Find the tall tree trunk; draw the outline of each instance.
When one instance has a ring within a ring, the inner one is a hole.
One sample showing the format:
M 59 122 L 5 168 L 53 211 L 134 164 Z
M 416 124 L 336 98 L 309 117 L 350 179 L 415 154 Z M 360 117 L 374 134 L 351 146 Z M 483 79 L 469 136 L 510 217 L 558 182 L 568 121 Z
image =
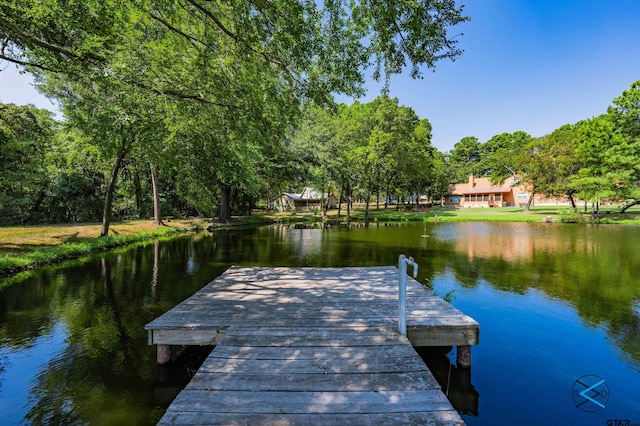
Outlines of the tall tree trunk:
M 122 163 L 128 151 L 123 147 L 118 150 L 114 164 L 112 168 L 106 191 L 103 213 L 103 219 L 100 237 L 104 237 L 108 235 L 112 212 L 113 195 L 118 173 Z
M 341 207 L 343 200 L 344 189 L 344 185 L 343 185 L 340 191 L 340 194 L 338 202 L 338 220 L 340 219 L 341 215 Z
M 326 212 L 325 204 L 326 206 L 324 195 L 324 185 L 322 182 L 321 187 L 321 193 L 320 191 L 321 196 L 320 203 L 321 218 L 324 222 L 324 220 Z
M 535 192 L 532 192 L 529 198 L 525 208 L 525 211 L 529 211 L 534 199 Z
M 247 216 L 251 216 L 254 205 L 254 202 L 252 197 L 250 197 L 248 198 L 247 207 L 247 213 L 246 211 Z
M 351 201 L 352 195 L 350 189 L 349 190 L 347 197 L 347 211 L 346 220 L 348 224 L 350 222 L 351 206 Z
M 575 201 L 573 197 L 573 193 L 572 192 L 568 192 L 568 194 L 567 194 L 571 204 L 573 210 L 574 209 L 575 211 L 576 207 Z
M 231 186 L 224 184 L 220 184 L 221 198 L 219 220 L 222 223 L 229 223 L 231 218 L 230 200 L 231 196 Z
M 369 221 L 371 219 L 370 216 L 370 194 L 368 193 L 366 194 L 365 205 L 365 221 Z
M 153 223 L 157 225 L 163 225 L 162 221 L 161 212 L 159 193 L 158 179 L 159 167 L 157 163 L 151 163 L 151 173 L 153 193 L 153 204 L 154 218 Z
M 322 219 L 324 220 L 327 215 L 328 210 L 329 206 L 329 202 L 331 195 L 331 191 L 330 187 L 332 186 L 329 186 L 327 190 L 327 195 L 326 202 L 324 206 L 323 214 L 322 215 Z
M 379 187 L 376 187 L 376 210 L 380 210 L 379 205 L 379 199 L 380 199 L 379 195 L 380 191 L 379 192 Z
M 137 219 L 141 219 L 143 215 L 142 187 L 141 185 L 140 174 L 136 169 L 133 173 L 133 181 L 135 193 L 135 197 L 137 214 Z
M 48 187 L 47 182 L 43 182 L 42 185 L 43 185 L 40 190 L 38 194 L 37 198 L 29 214 L 31 221 L 35 220 L 33 218 L 37 219 L 36 214 L 39 210 L 46 196 L 46 191 L 44 190 Z

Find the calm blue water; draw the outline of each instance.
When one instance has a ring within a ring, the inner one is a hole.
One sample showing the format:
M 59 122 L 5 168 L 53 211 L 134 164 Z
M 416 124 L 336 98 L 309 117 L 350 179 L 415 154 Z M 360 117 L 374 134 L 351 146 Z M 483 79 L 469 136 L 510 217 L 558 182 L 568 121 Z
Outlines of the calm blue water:
M 420 265 L 419 281 L 431 284 L 440 296 L 452 292 L 452 304 L 480 322 L 480 345 L 473 347 L 473 367 L 469 370 L 456 368 L 454 347 L 420 352 L 465 420 L 470 425 L 606 425 L 608 420 L 623 419 L 640 423 L 640 227 L 525 224 L 458 223 L 422 224 L 385 224 L 347 229 L 297 229 L 292 226 L 274 226 L 180 237 L 141 245 L 71 263 L 42 269 L 10 280 L 11 285 L 0 290 L 0 409 L 2 424 L 154 424 L 192 372 L 196 356 L 186 351 L 173 366 L 163 369 L 156 367 L 154 349 L 148 346 L 144 325 L 200 288 L 232 265 L 343 266 L 392 265 L 400 252 L 414 256 Z M 597 382 L 595 377 L 606 380 L 587 395 L 605 407 L 591 413 L 583 410 L 600 408 L 578 394 Z

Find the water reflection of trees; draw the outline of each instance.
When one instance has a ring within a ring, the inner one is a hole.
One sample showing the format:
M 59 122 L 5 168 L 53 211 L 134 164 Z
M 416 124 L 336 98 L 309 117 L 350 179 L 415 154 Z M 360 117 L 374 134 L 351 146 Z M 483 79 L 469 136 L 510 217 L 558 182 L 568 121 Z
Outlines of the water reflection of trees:
M 32 407 L 26 418 L 36 424 L 104 423 L 117 423 L 117 418 L 125 418 L 138 424 L 153 423 L 145 419 L 153 408 L 147 392 L 135 392 L 145 388 L 154 376 L 154 355 L 147 347 L 144 326 L 146 319 L 141 313 L 139 302 L 149 289 L 138 285 L 148 260 L 145 252 L 135 250 L 130 253 L 108 256 L 76 273 L 71 280 L 60 279 L 53 288 L 54 292 L 50 302 L 54 320 L 66 324 L 68 331 L 66 346 L 60 355 L 50 361 L 48 367 L 39 374 L 38 381 L 31 390 Z M 88 285 L 81 285 L 83 275 L 90 280 Z M 97 267 L 102 280 L 96 280 Z
M 42 269 L 38 278 L 9 287 L 0 292 L 0 338 L 3 346 L 28 347 L 37 336 L 46 335 L 56 324 L 63 323 L 67 331 L 65 346 L 58 353 L 39 373 L 30 390 L 27 420 L 37 424 L 67 424 L 71 423 L 110 424 L 154 424 L 162 414 L 164 407 L 158 407 L 149 391 L 156 379 L 155 349 L 148 346 L 144 325 L 164 310 L 174 305 L 201 286 L 188 279 L 174 279 L 184 274 L 184 262 L 177 259 L 178 253 L 171 247 L 173 243 L 154 245 L 153 251 L 141 246 L 109 254 L 74 267 Z M 183 264 L 175 271 L 174 265 Z
M 638 247 L 640 231 L 637 227 L 530 224 L 470 224 L 455 225 L 458 235 L 454 241 L 455 255 L 450 257 L 447 264 L 457 280 L 464 286 L 473 287 L 483 280 L 500 290 L 523 294 L 532 288 L 543 291 L 549 296 L 567 301 L 573 306 L 588 326 L 602 326 L 617 345 L 636 362 L 640 364 L 640 319 L 632 306 L 640 299 L 640 288 L 634 275 L 640 268 L 640 251 Z
M 634 305 L 640 298 L 640 289 L 633 274 L 640 269 L 640 229 L 629 227 L 599 227 L 515 224 L 442 224 L 372 224 L 370 228 L 334 229 L 297 229 L 285 225 L 217 232 L 136 246 L 63 267 L 42 268 L 30 279 L 0 290 L 0 341 L 3 346 L 29 347 L 35 338 L 48 333 L 60 322 L 69 330 L 66 345 L 41 373 L 31 390 L 29 420 L 34 423 L 119 423 L 155 423 L 164 409 L 153 398 L 151 390 L 158 380 L 154 348 L 148 346 L 144 325 L 212 280 L 232 264 L 294 266 L 366 266 L 395 264 L 399 253 L 413 255 L 419 263 L 421 283 L 451 271 L 461 285 L 471 287 L 487 281 L 495 288 L 523 294 L 533 287 L 553 297 L 570 302 L 589 326 L 603 325 L 612 340 L 636 363 L 640 363 L 640 321 Z M 461 398 L 474 397 L 467 389 Z M 467 411 L 473 414 L 473 403 Z M 5 391 L 11 385 L 3 383 Z

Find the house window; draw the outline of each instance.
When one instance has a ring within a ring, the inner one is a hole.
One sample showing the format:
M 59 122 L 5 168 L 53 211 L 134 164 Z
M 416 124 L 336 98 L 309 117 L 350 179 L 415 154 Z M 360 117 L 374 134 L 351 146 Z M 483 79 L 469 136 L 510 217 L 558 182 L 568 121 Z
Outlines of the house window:
M 489 194 L 483 194 L 482 197 L 482 201 L 489 201 Z
M 502 199 L 501 194 L 495 194 L 494 196 L 494 200 L 497 201 L 501 201 Z
M 529 196 L 530 195 L 526 192 L 520 192 L 518 193 L 517 194 L 517 200 L 528 200 Z
M 453 195 L 449 197 L 450 203 L 460 203 L 461 201 L 461 196 Z

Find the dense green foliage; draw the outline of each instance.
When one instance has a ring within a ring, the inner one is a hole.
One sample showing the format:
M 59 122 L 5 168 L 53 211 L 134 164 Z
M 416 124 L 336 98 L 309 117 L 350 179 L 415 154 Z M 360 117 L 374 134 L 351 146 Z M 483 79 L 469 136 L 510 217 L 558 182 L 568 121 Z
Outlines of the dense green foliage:
M 341 105 L 336 114 L 330 114 L 318 108 L 308 110 L 301 124 L 293 134 L 292 147 L 300 159 L 311 166 L 307 170 L 306 181 L 321 189 L 328 197 L 337 187 L 349 207 L 354 197 L 365 201 L 366 207 L 366 217 L 369 217 L 369 202 L 374 198 L 380 201 L 382 193 L 385 200 L 408 194 L 418 195 L 426 192 L 433 181 L 435 148 L 431 144 L 431 125 L 427 119 L 420 119 L 413 109 L 398 104 L 398 100 L 384 95 L 367 104 L 355 103 L 350 106 Z
M 229 219 L 232 202 L 250 207 L 262 191 L 260 186 L 280 177 L 267 170 L 280 155 L 285 135 L 299 117 L 301 104 L 333 105 L 333 94 L 362 95 L 366 69 L 372 66 L 375 79 L 386 79 L 408 67 L 413 77 L 420 77 L 423 68 L 433 68 L 438 60 L 462 54 L 448 29 L 467 19 L 453 0 L 408 3 L 398 0 L 385 3 L 384 7 L 368 1 L 234 1 L 228 2 L 152 0 L 141 1 L 55 0 L 44 3 L 25 0 L 0 2 L 0 59 L 18 64 L 35 74 L 42 90 L 61 102 L 69 126 L 92 140 L 105 158 L 111 158 L 111 168 L 106 177 L 102 236 L 107 234 L 117 183 L 128 158 L 134 157 L 136 163 L 148 161 L 154 171 L 154 215 L 159 221 L 160 192 L 156 186 L 158 174 L 169 175 L 178 197 L 199 213 L 218 212 L 222 222 Z
M 461 54 L 448 30 L 467 19 L 454 1 L 386 2 L 383 8 L 370 1 L 236 1 L 228 2 L 153 0 L 140 1 L 54 0 L 43 3 L 26 0 L 0 0 L 0 61 L 17 64 L 35 76 L 40 90 L 60 103 L 66 120 L 57 124 L 46 111 L 4 104 L 0 110 L 0 225 L 103 220 L 102 236 L 107 235 L 111 218 L 153 217 L 159 223 L 162 216 L 217 215 L 222 222 L 286 191 L 297 192 L 307 185 L 349 201 L 356 198 L 368 203 L 419 200 L 422 196 L 437 202 L 452 183 L 466 181 L 469 174 L 491 177 L 496 182 L 515 174 L 530 185 L 532 193 L 576 196 L 595 201 L 602 198 L 638 200 L 640 175 L 639 81 L 614 100 L 607 114 L 560 129 L 539 139 L 520 131 L 499 134 L 483 143 L 473 136 L 463 138 L 450 153 L 439 153 L 431 144 L 431 123 L 384 94 L 368 104 L 334 105 L 333 94 L 360 95 L 364 92 L 365 71 L 372 68 L 373 77 L 389 82 L 389 77 L 408 68 L 414 78 L 443 58 L 453 59 Z

